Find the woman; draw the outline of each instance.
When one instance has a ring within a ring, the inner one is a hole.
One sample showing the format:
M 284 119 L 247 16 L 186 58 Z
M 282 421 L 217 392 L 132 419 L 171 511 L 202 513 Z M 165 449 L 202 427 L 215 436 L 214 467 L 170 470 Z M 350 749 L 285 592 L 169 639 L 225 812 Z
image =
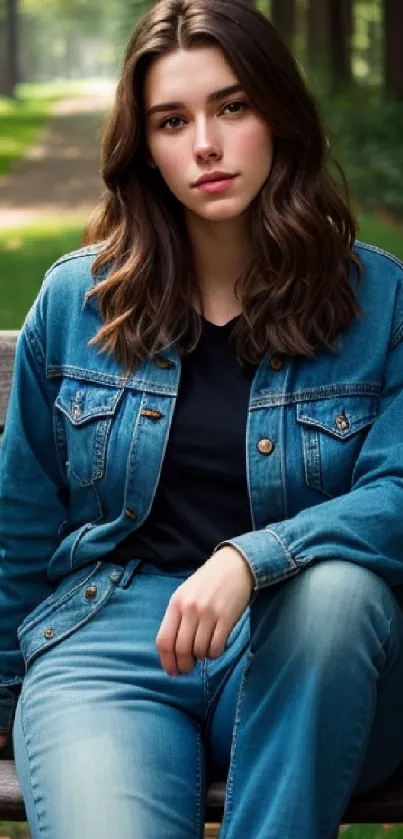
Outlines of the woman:
M 403 759 L 403 618 L 399 596 L 403 582 L 403 321 L 402 266 L 394 257 L 357 242 L 351 212 L 327 172 L 327 142 L 317 111 L 294 62 L 267 20 L 242 0 L 162 0 L 140 21 L 128 46 L 114 106 L 104 133 L 102 171 L 107 190 L 100 216 L 87 230 L 87 247 L 63 257 L 49 271 L 20 336 L 2 456 L 1 491 L 1 732 L 13 732 L 16 765 L 33 838 L 193 839 L 202 835 L 206 784 L 210 778 L 228 777 L 222 839 L 332 839 L 350 797 L 387 780 Z

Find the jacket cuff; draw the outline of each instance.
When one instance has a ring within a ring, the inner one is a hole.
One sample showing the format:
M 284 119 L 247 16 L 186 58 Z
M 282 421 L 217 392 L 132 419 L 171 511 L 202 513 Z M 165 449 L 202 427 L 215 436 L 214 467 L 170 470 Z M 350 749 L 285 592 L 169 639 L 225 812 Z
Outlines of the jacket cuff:
M 14 720 L 18 698 L 21 686 L 16 685 L 14 686 L 0 686 L 0 733 L 7 733 L 11 731 L 13 727 Z
M 215 548 L 213 553 L 226 545 L 230 545 L 240 552 L 249 565 L 255 580 L 254 590 L 272 585 L 298 573 L 300 569 L 283 541 L 274 530 L 269 528 L 246 533 L 232 539 L 223 541 Z

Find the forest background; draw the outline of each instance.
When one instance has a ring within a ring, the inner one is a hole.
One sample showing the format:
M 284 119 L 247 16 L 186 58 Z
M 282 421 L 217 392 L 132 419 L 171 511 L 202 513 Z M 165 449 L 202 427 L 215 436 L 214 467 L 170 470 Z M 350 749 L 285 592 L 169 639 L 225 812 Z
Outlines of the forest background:
M 44 272 L 59 255 L 79 247 L 84 224 L 102 189 L 99 173 L 99 140 L 120 68 L 124 46 L 136 21 L 152 2 L 133 0 L 0 0 L 0 329 L 18 329 L 41 284 Z M 387 248 L 403 260 L 403 0 L 257 0 L 258 8 L 270 17 L 296 56 L 320 103 L 333 156 L 346 172 L 359 225 L 359 238 Z M 403 839 L 403 826 L 348 827 L 347 839 L 378 839 L 386 834 Z M 0 823 L 0 837 L 28 837 L 27 826 Z

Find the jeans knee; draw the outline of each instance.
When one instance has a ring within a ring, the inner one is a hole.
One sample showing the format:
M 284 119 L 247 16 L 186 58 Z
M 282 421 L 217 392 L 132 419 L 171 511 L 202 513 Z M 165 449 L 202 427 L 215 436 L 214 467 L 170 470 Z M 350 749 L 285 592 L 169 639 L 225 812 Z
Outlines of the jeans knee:
M 393 597 L 389 588 L 383 580 L 364 567 L 344 561 L 327 560 L 308 567 L 283 585 L 279 594 L 269 595 L 267 610 L 259 608 L 250 621 L 261 640 L 270 632 L 270 621 L 279 631 L 283 651 L 293 656 L 299 654 L 309 662 L 330 659 L 334 665 L 336 660 L 359 653 L 371 645 L 371 649 L 378 652 L 386 642 L 390 632 L 391 617 L 393 612 Z M 265 614 L 269 621 L 269 625 L 264 628 Z

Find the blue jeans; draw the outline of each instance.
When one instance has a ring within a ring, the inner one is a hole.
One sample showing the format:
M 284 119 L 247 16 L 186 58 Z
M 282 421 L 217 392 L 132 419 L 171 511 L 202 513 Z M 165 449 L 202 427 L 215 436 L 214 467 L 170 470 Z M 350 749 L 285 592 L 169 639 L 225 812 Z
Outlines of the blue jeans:
M 231 633 L 224 653 L 219 659 L 199 661 L 191 673 L 170 678 L 162 668 L 154 641 L 172 593 L 193 572 L 167 573 L 133 559 L 126 570 L 106 561 L 75 572 L 77 582 L 95 586 L 112 581 L 112 594 L 98 611 L 29 665 L 17 709 L 13 733 L 16 766 L 33 839 L 195 839 L 203 835 L 206 781 L 228 775 L 226 805 L 220 839 L 329 839 L 334 835 L 351 794 L 374 788 L 390 776 L 403 759 L 403 613 L 388 585 L 371 572 L 347 562 L 329 561 L 316 564 L 286 582 L 259 591 Z

